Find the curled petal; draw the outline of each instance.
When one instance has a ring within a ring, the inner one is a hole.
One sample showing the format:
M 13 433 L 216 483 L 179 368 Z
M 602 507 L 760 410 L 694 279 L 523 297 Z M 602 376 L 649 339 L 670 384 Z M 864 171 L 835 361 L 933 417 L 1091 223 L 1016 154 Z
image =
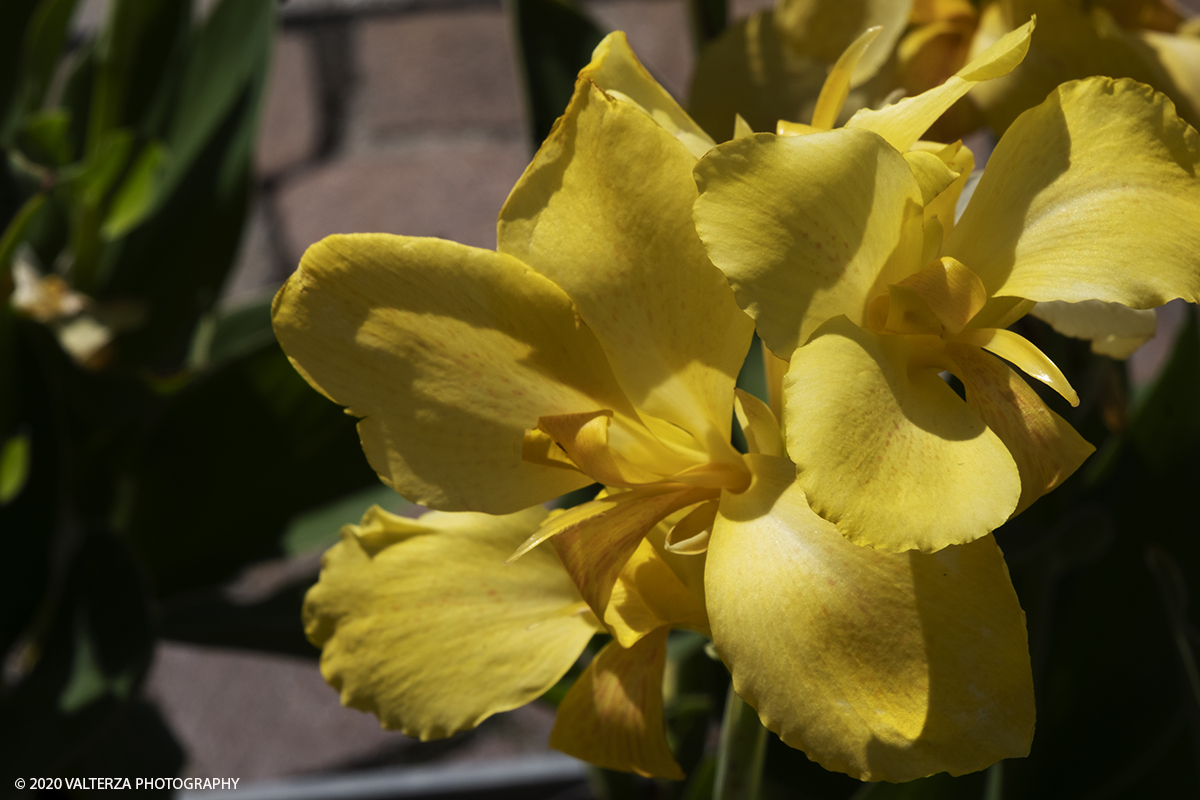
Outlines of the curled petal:
M 724 496 L 707 557 L 706 592 L 714 645 L 731 672 L 736 692 L 756 708 L 765 725 L 825 767 L 865 780 L 906 781 L 945 770 L 955 775 L 985 768 L 1001 758 L 1027 755 L 1034 728 L 1034 698 L 1024 619 L 1001 554 L 992 537 L 929 554 L 890 554 L 848 543 L 834 527 L 811 512 L 786 460 L 750 455 L 756 479 L 747 493 Z
M 1093 300 L 1074 303 L 1055 301 L 1036 304 L 1030 313 L 1050 325 L 1061 334 L 1091 341 L 1093 352 L 1117 359 L 1127 358 L 1143 344 L 1155 335 L 1157 328 L 1157 315 L 1153 309 L 1132 309 L 1120 304 Z
M 1019 513 L 1070 476 L 1095 449 L 1064 420 L 1047 407 L 1018 374 L 995 358 L 971 346 L 951 343 L 948 350 L 958 366 L 955 372 L 965 384 L 967 401 L 1004 443 L 1015 460 L 1021 479 L 1021 496 L 1013 515 Z
M 366 456 L 383 481 L 414 502 L 440 509 L 510 512 L 539 503 L 591 482 L 579 472 L 521 460 L 524 435 L 542 416 L 610 409 L 626 418 L 636 415 L 617 385 L 593 333 L 578 324 L 572 304 L 559 288 L 510 257 L 446 241 L 376 234 L 331 236 L 308 248 L 298 269 L 275 297 L 272 314 L 276 336 L 295 367 L 316 388 L 360 418 L 359 431 Z
M 846 124 L 846 128 L 858 128 L 876 132 L 898 150 L 907 151 L 935 121 L 971 89 L 974 84 L 1004 75 L 1011 71 L 1021 62 L 1029 48 L 1034 21 L 1030 20 L 1019 28 L 1006 34 L 941 85 L 911 98 L 906 98 L 877 110 L 869 109 L 859 110 Z
M 826 323 L 809 344 L 795 352 L 785 382 L 785 435 L 788 453 L 797 466 L 797 482 L 818 514 L 829 520 L 852 542 L 895 553 L 913 549 L 929 552 L 981 538 L 1009 519 L 1021 494 L 1020 477 L 1007 447 L 937 374 L 951 364 L 941 352 L 938 337 L 877 335 L 839 318 Z
M 1040 302 L 1100 300 L 1138 308 L 1153 308 L 1179 296 L 1191 302 L 1200 301 L 1200 269 L 1193 254 L 1200 250 L 1200 134 L 1177 117 L 1169 100 L 1149 87 L 1126 79 L 1091 78 L 1059 86 L 1041 105 L 1023 114 L 1008 130 L 996 148 L 966 210 L 945 244 L 944 254 L 954 256 L 982 278 L 990 296 L 1015 296 Z
M 605 624 L 622 647 L 630 648 L 644 636 L 665 626 L 689 627 L 708 635 L 707 619 L 702 601 L 689 590 L 648 540 L 643 540 L 622 570 L 614 586 L 604 617 Z M 712 509 L 715 516 L 716 502 L 712 500 Z
M 309 591 L 304 604 L 305 633 L 322 649 L 321 674 L 339 691 L 344 705 L 375 713 L 383 725 L 425 740 L 444 737 L 473 727 L 492 714 L 521 706 L 537 698 L 565 674 L 599 626 L 554 553 L 546 548 L 507 568 L 502 561 L 510 550 L 540 524 L 547 512 L 538 506 L 509 516 L 429 513 L 418 521 L 397 517 L 373 507 L 358 526 L 345 526 L 340 543 L 325 554 L 320 581 Z
M 1051 387 L 1073 406 L 1079 406 L 1079 397 L 1057 365 L 1029 341 L 1015 332 L 1003 329 L 984 329 L 965 330 L 959 338 L 961 341 L 981 347 L 1013 363 L 1027 374 Z
M 626 650 L 614 641 L 606 646 L 592 661 L 559 706 L 556 723 L 551 733 L 550 746 L 601 767 L 681 781 L 685 776 L 671 754 L 663 724 L 662 682 L 668 630 L 662 627 Z
M 637 106 L 678 139 L 698 158 L 714 145 L 712 138 L 694 122 L 671 96 L 647 71 L 630 48 L 624 32 L 616 31 L 605 37 L 593 52 L 592 61 L 579 72 L 580 79 L 589 80 L 611 95 L 627 100 Z

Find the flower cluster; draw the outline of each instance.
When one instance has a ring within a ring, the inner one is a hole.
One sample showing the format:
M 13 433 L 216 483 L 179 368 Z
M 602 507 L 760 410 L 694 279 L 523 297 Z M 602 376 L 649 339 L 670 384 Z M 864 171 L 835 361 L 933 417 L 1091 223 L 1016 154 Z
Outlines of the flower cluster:
M 662 682 L 668 632 L 683 627 L 710 637 L 739 694 L 782 739 L 827 767 L 867 780 L 904 781 L 942 771 L 965 773 L 1029 751 L 1035 708 L 1024 616 L 991 531 L 1067 478 L 1093 449 L 1005 362 L 1076 402 L 1069 382 L 1044 353 L 1007 327 L 1042 302 L 1083 326 L 1097 313 L 1090 300 L 1144 310 L 1178 297 L 1199 301 L 1200 141 L 1164 96 L 1134 81 L 1094 78 L 1064 85 L 1009 127 L 960 219 L 954 209 L 975 162 L 966 147 L 921 141 L 924 131 L 974 85 L 1008 74 L 1027 53 L 1033 22 L 998 40 L 939 87 L 834 126 L 868 37 L 852 45 L 827 78 L 812 121 L 716 144 L 643 69 L 620 33 L 607 37 L 579 76 L 571 102 L 500 211 L 495 252 L 440 240 L 384 235 L 333 236 L 311 247 L 274 302 L 274 330 L 291 361 L 312 385 L 358 418 L 364 452 L 385 484 L 434 511 L 414 521 L 373 509 L 329 552 L 304 608 L 308 635 L 323 648 L 322 671 L 346 704 L 375 712 L 385 725 L 422 738 L 444 737 L 539 697 L 572 667 L 595 632 L 612 635 L 560 703 L 552 745 L 601 766 L 681 779 L 663 731 Z M 771 403 L 734 389 L 755 330 L 771 353 Z M 549 512 L 541 504 L 593 483 L 603 487 L 593 501 Z M 748 451 L 730 445 L 735 417 Z M 941 377 L 947 372 L 963 383 L 962 398 Z

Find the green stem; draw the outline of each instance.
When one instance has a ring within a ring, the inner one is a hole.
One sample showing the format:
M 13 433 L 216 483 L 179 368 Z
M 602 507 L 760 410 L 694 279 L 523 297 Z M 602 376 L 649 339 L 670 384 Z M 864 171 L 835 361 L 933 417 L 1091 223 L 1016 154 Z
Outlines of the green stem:
M 731 685 L 727 698 L 719 743 L 713 800 L 757 800 L 760 793 L 767 740 L 767 730 L 761 723 L 756 712 L 737 695 Z

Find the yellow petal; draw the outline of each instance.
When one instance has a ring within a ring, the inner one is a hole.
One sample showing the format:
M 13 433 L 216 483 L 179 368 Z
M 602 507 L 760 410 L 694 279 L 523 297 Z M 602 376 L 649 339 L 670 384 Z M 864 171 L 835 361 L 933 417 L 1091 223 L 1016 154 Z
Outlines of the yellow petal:
M 840 130 L 796 137 L 778 137 L 764 134 L 720 145 L 698 163 L 695 173 L 701 192 L 695 208 L 696 226 L 714 264 L 726 274 L 742 307 L 754 318 L 759 335 L 774 354 L 787 359 L 823 321 L 841 314 L 861 325 L 871 297 L 918 268 L 922 244 L 921 191 L 904 157 L 869 132 Z
M 709 263 L 691 220 L 696 187 L 691 175 L 695 157 L 673 136 L 640 111 L 585 82 L 580 82 L 570 105 L 514 189 L 499 216 L 499 251 L 517 257 L 562 288 L 574 303 L 580 317 L 598 339 L 619 382 L 639 410 L 670 423 L 695 436 L 697 449 L 719 459 L 737 459 L 729 443 L 733 387 L 751 339 L 752 323 L 738 308 L 723 276 Z
M 1019 473 L 1005 445 L 937 374 L 951 363 L 939 354 L 940 339 L 933 337 L 875 335 L 839 318 L 825 325 L 807 346 L 795 352 L 785 382 L 785 406 L 790 409 L 784 423 L 788 453 L 797 466 L 797 481 L 817 513 L 829 520 L 851 541 L 895 553 L 913 549 L 930 552 L 982 538 L 1008 519 L 1021 494 Z
M 958 366 L 955 372 L 965 384 L 967 401 L 1004 443 L 1013 457 L 1021 476 L 1021 496 L 1014 514 L 1019 513 L 1070 476 L 1095 449 L 1064 420 L 1047 407 L 1019 375 L 996 359 L 970 346 L 950 344 L 949 352 Z
M 1093 300 L 1074 303 L 1055 301 L 1036 304 L 1030 313 L 1045 322 L 1064 335 L 1091 341 L 1093 352 L 1118 359 L 1127 358 L 1143 344 L 1155 335 L 1157 318 L 1153 309 L 1132 309 L 1119 304 Z
M 809 120 L 824 81 L 826 62 L 796 54 L 785 43 L 775 23 L 774 12 L 757 13 L 726 28 L 719 37 L 703 49 L 694 72 L 688 109 L 692 117 L 720 143 L 733 137 L 735 115 L 740 114 L 754 131 L 772 131 L 779 119 Z
M 618 576 L 646 534 L 661 520 L 672 513 L 712 498 L 717 493 L 713 490 L 688 488 L 681 491 L 643 497 L 624 503 L 620 494 L 611 495 L 618 505 L 603 515 L 591 517 L 577 525 L 558 532 L 551 541 L 568 573 L 572 576 L 583 597 L 598 615 L 604 614 Z
M 827 130 L 833 128 L 849 93 L 856 68 L 864 55 L 883 30 L 882 25 L 876 25 L 866 29 L 858 38 L 853 41 L 839 57 L 828 74 L 817 101 L 811 124 L 814 128 Z M 902 21 L 897 20 L 896 28 L 903 29 Z M 892 3 L 893 8 L 898 4 Z
M 694 555 L 705 552 L 717 508 L 717 500 L 713 499 L 697 506 L 672 527 L 665 541 L 665 549 L 672 553 Z
M 1040 302 L 1100 300 L 1138 308 L 1152 308 L 1180 296 L 1192 302 L 1200 301 L 1200 272 L 1193 254 L 1200 250 L 1200 185 L 1195 172 L 1200 163 L 1200 136 L 1173 113 L 1169 100 L 1147 87 L 1130 81 L 1094 78 L 1067 84 L 1014 123 L 997 146 L 965 212 L 947 241 L 943 252 L 960 260 L 981 277 L 991 295 L 1012 295 Z
M 358 417 L 363 450 L 381 479 L 413 502 L 437 508 L 505 513 L 539 503 L 592 481 L 570 470 L 521 461 L 523 436 L 543 416 L 612 408 L 626 418 L 635 414 L 617 386 L 593 334 L 577 322 L 571 302 L 559 288 L 510 257 L 442 240 L 364 234 L 329 237 L 307 249 L 299 268 L 278 293 L 272 311 L 275 334 L 293 364 L 313 386 Z
M 907 151 L 939 117 L 970 90 L 975 83 L 992 79 L 1010 72 L 1024 57 L 1028 49 L 1034 22 L 1030 20 L 1019 28 L 1003 36 L 992 46 L 979 55 L 943 84 L 914 97 L 904 99 L 878 110 L 864 109 L 856 113 L 846 124 L 846 128 L 859 128 L 874 131 L 900 151 Z
M 1094 4 L 1059 0 L 997 0 L 984 7 L 973 47 L 989 44 L 1034 12 L 1038 17 L 1038 30 L 1025 61 L 1008 75 L 975 85 L 971 98 L 984 109 L 989 122 L 998 133 L 1003 133 L 1022 112 L 1039 104 L 1061 83 L 1097 75 L 1119 78 L 1129 78 L 1151 85 L 1170 96 L 1185 119 L 1196 122 L 1195 105 L 1188 92 L 1176 86 L 1172 75 L 1173 65 L 1160 62 L 1161 55 L 1137 33 L 1124 31 L 1107 11 Z
M 1061 371 L 1050 359 L 1028 340 L 1012 331 L 1001 329 L 984 329 L 965 330 L 958 340 L 986 349 L 1012 363 L 1032 377 L 1048 385 L 1056 391 L 1073 406 L 1078 406 L 1080 398 Z
M 675 100 L 647 71 L 630 48 L 625 33 L 618 31 L 607 35 L 594 50 L 592 61 L 579 72 L 580 79 L 591 80 L 600 88 L 609 94 L 632 103 L 649 115 L 678 139 L 698 158 L 714 145 L 712 138 L 688 116 Z
M 948 187 L 934 198 L 925 204 L 924 218 L 927 222 L 936 218 L 943 228 L 943 241 L 954 225 L 956 220 L 957 202 L 974 168 L 975 162 L 973 153 L 959 141 L 946 145 L 934 142 L 917 141 L 909 152 L 911 154 L 914 150 L 934 153 L 959 175 Z
M 749 451 L 774 456 L 784 456 L 784 449 L 780 425 L 769 407 L 759 399 L 739 389 L 736 394 L 735 412 L 746 439 Z
M 703 604 L 679 579 L 649 541 L 643 539 L 622 570 L 614 586 L 604 618 L 605 624 L 622 647 L 629 648 L 644 636 L 664 626 L 683 626 L 708 634 L 708 624 Z M 716 501 L 711 504 L 715 516 Z
M 882 30 L 877 41 L 869 49 L 865 46 L 849 67 L 853 78 L 847 82 L 851 86 L 857 86 L 872 77 L 887 60 L 896 42 L 904 31 L 912 4 L 910 0 L 843 0 L 839 2 L 824 0 L 775 0 L 775 19 L 792 51 L 804 54 L 824 64 L 834 64 L 848 50 L 861 44 L 860 34 L 873 26 Z
M 952 168 L 943 160 L 933 153 L 913 150 L 904 153 L 905 159 L 908 163 L 922 191 L 922 204 L 927 205 L 947 189 L 960 177 L 960 173 Z
M 624 649 L 615 642 L 609 644 L 595 657 L 560 704 L 556 721 L 550 737 L 550 746 L 601 767 L 681 781 L 685 776 L 672 756 L 666 739 L 662 715 L 662 682 L 666 651 L 667 628 L 663 628 L 637 642 L 632 648 Z
M 375 713 L 383 725 L 423 739 L 440 738 L 475 726 L 492 714 L 529 703 L 550 688 L 576 660 L 598 626 L 554 553 L 546 548 L 507 568 L 502 560 L 547 514 L 538 506 L 503 518 L 481 514 L 427 514 L 418 521 L 397 517 L 373 507 L 360 524 L 343 528 L 341 541 L 325 554 L 320 581 L 308 592 L 303 609 L 307 636 L 322 649 L 321 670 L 327 681 L 340 691 L 344 705 Z
M 922 298 L 948 332 L 956 334 L 963 330 L 967 324 L 985 306 L 987 299 L 986 290 L 978 277 L 961 263 L 951 258 L 942 258 L 928 267 L 904 279 L 900 284 L 911 289 Z
M 707 556 L 706 591 L 714 645 L 731 672 L 735 690 L 757 710 L 765 725 L 825 767 L 865 780 L 907 781 L 944 770 L 955 775 L 982 769 L 1002 758 L 1027 755 L 1034 728 L 1034 698 L 1024 619 L 998 547 L 991 536 L 932 554 L 890 554 L 849 543 L 809 508 L 786 460 L 750 455 L 756 481 L 743 495 L 724 495 Z

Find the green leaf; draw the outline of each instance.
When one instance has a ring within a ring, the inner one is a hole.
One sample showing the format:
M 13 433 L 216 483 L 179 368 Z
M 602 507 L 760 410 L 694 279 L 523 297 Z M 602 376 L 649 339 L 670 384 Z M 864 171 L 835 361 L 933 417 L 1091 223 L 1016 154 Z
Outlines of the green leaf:
M 143 221 L 152 209 L 158 193 L 158 187 L 167 157 L 165 148 L 161 143 L 149 142 L 143 148 L 133 163 L 110 205 L 107 216 L 101 228 L 101 235 L 110 240 L 123 236 Z
M 27 200 L 9 224 L 4 233 L 0 238 L 0 286 L 8 275 L 12 259 L 18 245 L 23 241 L 32 222 L 46 200 L 46 194 L 38 193 Z M 0 295 L 7 299 L 8 289 Z
M 30 440 L 27 434 L 17 434 L 8 438 L 0 448 L 0 506 L 7 505 L 20 494 L 28 480 L 30 468 Z
M 412 504 L 386 485 L 380 484 L 353 493 L 296 516 L 290 522 L 282 538 L 284 555 L 295 556 L 326 549 L 337 543 L 341 528 L 346 525 L 358 523 L 367 509 L 376 505 L 391 513 L 399 513 Z
M 6 0 L 0 12 L 0 135 L 9 130 L 7 122 L 19 118 L 18 110 L 15 106 L 18 98 L 18 83 L 22 62 L 22 43 L 26 30 L 38 4 L 38 0 Z
M 232 162 L 239 162 L 251 152 L 265 74 L 269 60 L 274 24 L 274 2 L 270 0 L 223 0 L 210 14 L 189 58 L 176 101 L 176 109 L 166 137 L 171 156 L 164 180 L 164 191 L 169 192 L 184 176 L 230 115 L 241 104 L 249 125 L 240 125 L 231 140 Z M 237 179 L 238 166 L 223 166 L 220 185 L 225 192 L 231 191 Z
M 115 0 L 110 7 L 108 17 L 95 46 L 95 71 L 87 138 L 89 151 L 111 131 L 121 127 L 138 128 L 144 134 L 150 134 L 151 130 L 139 124 L 169 75 L 168 66 L 176 49 L 185 42 L 191 22 L 191 3 L 154 0 Z
M 71 116 L 69 111 L 59 108 L 37 112 L 27 116 L 17 138 L 18 145 L 26 156 L 37 163 L 59 168 L 73 160 L 73 148 L 71 140 Z
M 134 495 L 128 535 L 150 570 L 158 593 L 164 596 L 218 583 L 231 577 L 247 561 L 279 555 L 282 535 L 293 517 L 359 488 L 377 485 L 378 480 L 361 453 L 354 420 L 307 385 L 274 342 L 229 362 L 179 393 L 146 438 L 135 460 Z
M 33 112 L 42 105 L 53 74 L 62 52 L 70 20 L 77 0 L 41 0 L 26 26 L 22 44 L 22 56 L 18 107 L 6 122 L 2 138 L 7 139 L 11 132 L 20 122 L 20 113 Z
M 592 52 L 605 33 L 569 0 L 511 0 L 508 6 L 520 67 L 533 146 L 536 151 L 548 134 L 555 120 L 563 113 L 572 94 L 578 72 L 590 61 Z

